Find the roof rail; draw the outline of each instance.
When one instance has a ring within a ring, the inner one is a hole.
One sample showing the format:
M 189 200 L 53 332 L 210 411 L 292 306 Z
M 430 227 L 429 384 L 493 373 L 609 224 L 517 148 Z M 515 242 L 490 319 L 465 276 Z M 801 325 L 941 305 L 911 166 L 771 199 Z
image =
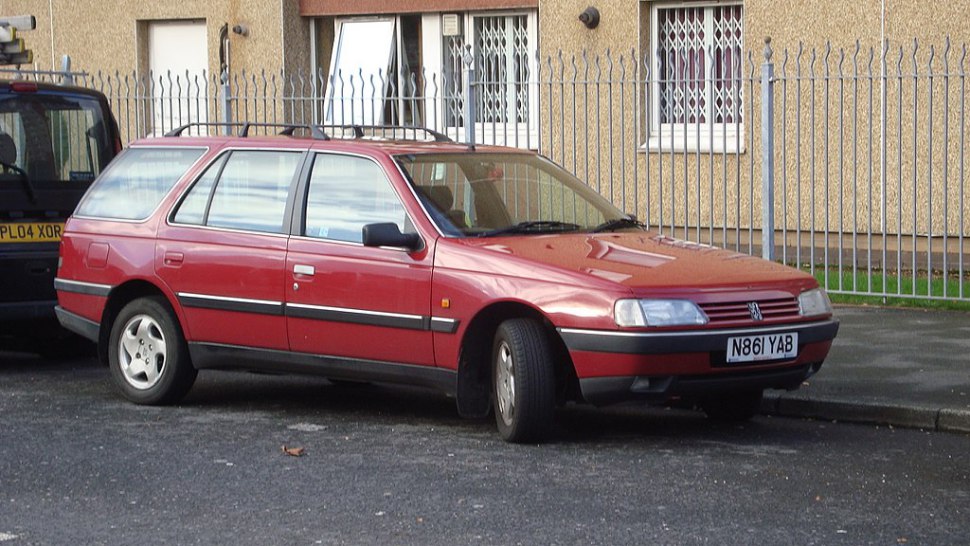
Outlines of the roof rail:
M 310 131 L 313 138 L 318 139 L 327 140 L 330 138 L 315 126 L 303 124 L 265 123 L 243 122 L 193 122 L 174 128 L 163 135 L 167 137 L 176 137 L 181 136 L 186 129 L 193 127 L 212 127 L 239 128 L 237 136 L 244 137 L 248 137 L 250 129 L 254 127 L 269 128 L 282 128 L 277 134 L 287 136 L 292 136 L 297 129 L 302 129 Z
M 404 140 L 417 140 L 417 133 L 424 133 L 436 142 L 440 142 L 453 143 L 454 141 L 448 136 L 434 130 L 424 127 L 419 126 L 397 125 L 372 125 L 350 124 L 325 124 L 312 126 L 319 129 L 333 139 L 333 136 L 325 132 L 326 129 L 332 129 L 353 130 L 355 139 L 365 138 L 365 131 L 375 132 L 379 134 L 371 136 L 384 136 L 379 133 L 384 133 L 397 131 L 401 131 L 405 133 L 403 137 Z M 407 138 L 407 132 L 414 132 L 414 138 Z M 392 137 L 401 137 L 401 135 L 394 135 L 392 132 Z
M 393 125 L 362 125 L 356 124 L 334 125 L 320 125 L 246 122 L 191 122 L 172 129 L 163 135 L 167 137 L 180 137 L 185 130 L 194 127 L 207 127 L 238 128 L 237 137 L 248 137 L 251 128 L 255 127 L 264 128 L 280 128 L 279 135 L 292 136 L 297 129 L 308 130 L 315 140 L 330 140 L 336 137 L 326 131 L 329 129 L 348 130 L 353 131 L 353 139 L 362 139 L 367 137 L 368 131 L 374 137 L 386 136 L 388 132 L 392 132 L 390 139 L 417 140 L 417 132 L 426 135 L 436 142 L 453 143 L 452 139 L 441 133 L 428 128 L 417 126 Z M 413 133 L 409 139 L 408 132 Z

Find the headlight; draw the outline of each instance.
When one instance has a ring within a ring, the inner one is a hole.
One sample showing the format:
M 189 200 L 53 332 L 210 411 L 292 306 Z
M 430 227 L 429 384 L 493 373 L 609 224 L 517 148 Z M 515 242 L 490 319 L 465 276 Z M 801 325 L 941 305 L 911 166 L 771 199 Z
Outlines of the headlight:
M 804 316 L 827 315 L 833 312 L 830 301 L 826 293 L 823 289 L 819 288 L 805 291 L 801 293 L 798 298 L 799 304 L 800 314 Z
M 685 300 L 675 300 L 625 299 L 616 301 L 614 309 L 614 316 L 616 324 L 620 327 L 694 325 L 702 325 L 708 322 L 707 317 L 695 303 Z

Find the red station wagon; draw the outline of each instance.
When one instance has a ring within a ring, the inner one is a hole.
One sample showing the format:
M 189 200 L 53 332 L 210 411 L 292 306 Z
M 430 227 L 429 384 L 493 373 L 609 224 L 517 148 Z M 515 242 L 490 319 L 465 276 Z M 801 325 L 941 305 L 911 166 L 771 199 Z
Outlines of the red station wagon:
M 314 127 L 255 137 L 246 123 L 236 136 L 186 137 L 180 133 L 133 142 L 95 182 L 65 226 L 56 281 L 59 321 L 68 328 L 98 342 L 100 354 L 125 398 L 140 404 L 174 404 L 188 392 L 200 368 L 228 368 L 321 374 L 334 380 L 394 382 L 435 388 L 454 396 L 461 416 L 483 417 L 493 410 L 500 434 L 506 441 L 535 441 L 547 435 L 556 406 L 574 400 L 599 405 L 627 402 L 694 404 L 714 419 L 743 420 L 757 412 L 765 388 L 794 389 L 821 367 L 839 327 L 827 297 L 811 275 L 758 258 L 658 235 L 621 211 L 562 168 L 533 152 L 509 148 L 459 145 L 432 131 L 360 127 Z

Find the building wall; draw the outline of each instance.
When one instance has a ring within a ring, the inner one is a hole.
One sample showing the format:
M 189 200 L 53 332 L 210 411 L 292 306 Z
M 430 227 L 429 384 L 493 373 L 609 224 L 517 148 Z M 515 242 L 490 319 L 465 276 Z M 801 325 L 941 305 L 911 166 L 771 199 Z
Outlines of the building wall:
M 230 33 L 232 70 L 279 71 L 284 68 L 294 69 L 307 65 L 308 35 L 306 25 L 299 16 L 297 3 L 285 0 L 274 2 L 254 0 L 175 0 L 167 2 L 148 2 L 137 0 L 0 0 L 0 13 L 8 15 L 33 14 L 37 21 L 37 29 L 20 34 L 34 53 L 35 68 L 41 70 L 60 69 L 62 55 L 70 55 L 74 70 L 130 73 L 145 66 L 144 59 L 138 58 L 147 48 L 144 30 L 149 20 L 201 19 L 206 21 L 209 56 L 208 64 L 211 71 L 218 72 L 220 27 L 242 25 L 248 28 L 247 37 Z
M 865 46 L 878 46 L 882 32 L 881 6 L 885 5 L 885 38 L 894 44 L 908 44 L 915 38 L 924 43 L 942 44 L 947 37 L 963 42 L 970 33 L 970 0 L 915 2 L 904 0 L 861 0 L 853 2 L 833 1 L 810 3 L 787 0 L 744 0 L 745 38 L 748 49 L 758 47 L 768 35 L 777 49 L 796 48 L 800 41 L 808 47 L 823 47 L 827 41 L 837 46 L 851 47 L 857 39 Z M 649 6 L 663 2 L 632 0 L 610 0 L 598 3 L 587 0 L 542 0 L 540 4 L 540 47 L 543 55 L 552 55 L 561 50 L 568 54 L 579 53 L 584 49 L 591 52 L 627 52 L 634 48 L 640 53 L 646 38 Z M 579 14 L 589 5 L 597 6 L 601 16 L 597 29 L 586 29 L 578 19 Z
M 957 108 L 961 100 L 957 77 L 945 89 L 943 51 L 948 37 L 955 41 L 948 60 L 953 68 L 970 33 L 970 1 L 915 3 L 902 0 L 809 3 L 780 0 L 744 1 L 744 21 L 745 77 L 760 75 L 766 36 L 770 37 L 776 76 L 785 73 L 790 80 L 775 86 L 776 226 L 814 226 L 819 230 L 886 229 L 889 233 L 966 232 L 970 226 L 960 224 L 953 205 L 945 216 L 940 205 L 945 192 L 953 203 L 960 203 L 955 165 L 960 163 L 959 135 L 970 135 L 970 128 L 952 111 L 945 135 L 944 107 Z M 759 98 L 745 115 L 744 149 L 738 156 L 676 151 L 645 151 L 643 98 L 632 84 L 624 97 L 615 92 L 621 54 L 629 77 L 632 65 L 647 58 L 652 1 L 616 0 L 594 4 L 602 15 L 597 29 L 586 29 L 578 19 L 589 0 L 545 0 L 540 3 L 540 59 L 548 60 L 552 79 L 583 80 L 584 84 L 568 85 L 545 99 L 542 147 L 579 174 L 594 173 L 598 187 L 601 172 L 622 173 L 629 182 L 600 190 L 652 222 L 738 228 L 760 227 L 762 174 L 760 84 L 743 90 Z M 882 36 L 890 43 L 885 173 L 880 164 L 879 46 Z M 874 49 L 873 91 L 865 77 L 826 82 L 825 74 L 851 76 L 856 68 L 867 73 L 870 47 Z M 901 56 L 904 74 L 918 68 L 921 77 L 916 87 L 910 77 L 897 89 L 896 67 Z M 814 82 L 796 82 L 796 53 L 802 46 L 801 76 L 813 74 Z M 927 79 L 932 46 L 934 80 Z M 787 220 L 781 220 L 781 208 L 787 209 Z M 599 80 L 615 81 L 611 89 Z M 781 180 L 790 184 L 782 195 Z M 926 144 L 932 131 L 933 149 Z

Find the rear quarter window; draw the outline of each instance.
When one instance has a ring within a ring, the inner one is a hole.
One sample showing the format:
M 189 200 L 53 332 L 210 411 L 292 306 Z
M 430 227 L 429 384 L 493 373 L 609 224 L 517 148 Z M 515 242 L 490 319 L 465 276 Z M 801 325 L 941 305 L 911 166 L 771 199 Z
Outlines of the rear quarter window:
M 95 182 L 82 200 L 74 214 L 79 216 L 126 220 L 143 220 L 148 218 L 164 197 L 187 171 L 206 151 L 201 148 L 131 148 L 122 153 Z

